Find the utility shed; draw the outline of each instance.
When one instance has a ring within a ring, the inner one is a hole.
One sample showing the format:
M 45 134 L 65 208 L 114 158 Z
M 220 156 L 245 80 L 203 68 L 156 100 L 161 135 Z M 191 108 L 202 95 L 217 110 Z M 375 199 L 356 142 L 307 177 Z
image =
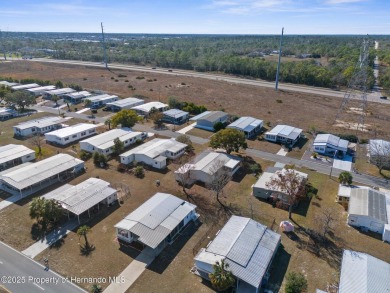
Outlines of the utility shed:
M 187 145 L 179 142 L 174 139 L 160 139 L 156 138 L 149 141 L 120 155 L 120 159 L 122 164 L 129 164 L 135 161 L 140 162 L 158 169 L 162 169 L 166 168 L 167 163 L 167 159 L 175 159 L 179 157 L 184 154 Z
M 242 117 L 227 126 L 227 128 L 230 128 L 238 130 L 244 133 L 246 137 L 246 138 L 250 138 L 254 136 L 260 132 L 263 126 L 263 120 L 261 120 L 251 117 Z
M 189 115 L 189 113 L 178 109 L 169 109 L 171 110 L 164 111 L 163 114 L 163 121 L 168 123 L 177 124 L 175 125 L 182 124 L 187 121 L 188 121 Z
M 159 111 L 162 112 L 168 109 L 168 105 L 160 102 L 154 101 L 155 102 L 151 102 L 139 105 L 131 108 L 132 109 L 136 111 L 139 115 L 142 115 L 146 117 L 149 116 L 150 113 L 153 108 L 154 108 Z
M 342 260 L 339 287 L 339 293 L 385 293 L 390 292 L 390 264 L 384 261 L 365 253 L 348 250 L 344 250 Z
M 336 151 L 337 152 L 341 152 L 344 156 L 347 153 L 348 147 L 349 142 L 346 140 L 340 138 L 340 137 L 330 134 L 318 134 L 315 139 L 313 143 L 313 151 L 314 151 L 321 154 L 328 155 L 334 155 Z
M 82 123 L 74 125 L 47 133 L 45 135 L 46 141 L 53 144 L 62 145 L 66 145 L 71 143 L 88 137 L 97 134 L 96 129 L 97 126 L 94 124 Z
M 371 188 L 365 189 L 360 188 L 351 190 L 348 213 L 348 224 L 355 227 L 364 229 L 384 235 L 388 233 L 385 228 L 389 228 L 390 206 L 390 195 L 378 191 Z M 382 239 L 388 241 L 390 240 L 384 239 Z
M 171 244 L 179 235 L 179 232 L 189 223 L 196 220 L 199 216 L 195 211 L 196 206 L 188 202 L 178 198 L 170 194 L 162 193 L 156 193 L 156 194 L 127 216 L 121 221 L 115 225 L 117 235 L 118 239 L 127 243 L 137 242 L 143 246 L 151 247 L 155 255 L 159 254 L 167 244 Z
M 144 100 L 136 98 L 130 97 L 129 98 L 121 99 L 118 100 L 114 102 L 107 103 L 107 106 L 111 108 L 111 111 L 116 112 L 126 109 L 130 109 L 133 107 L 144 104 Z
M 66 121 L 68 121 L 64 118 L 60 117 L 51 117 L 47 116 L 41 118 L 20 123 L 13 127 L 14 135 L 23 137 L 32 135 L 43 134 L 55 130 L 62 128 L 65 125 L 61 124 Z
M 28 148 L 22 145 L 9 144 L 4 146 L 0 146 L 0 171 L 2 171 L 21 164 L 31 161 L 35 160 L 35 151 Z
M 84 170 L 84 162 L 67 154 L 59 154 L 35 163 L 25 163 L 9 170 L 6 170 L 0 173 L 0 189 L 15 195 L 15 194 L 19 194 L 23 197 L 32 194 L 57 182 L 62 182 L 77 175 Z
M 218 261 L 224 260 L 229 265 L 229 269 L 236 278 L 236 293 L 252 292 L 255 293 L 259 292 L 262 285 L 266 283 L 269 277 L 268 271 L 280 244 L 281 236 L 260 223 L 245 217 L 232 216 L 222 229 L 216 235 L 214 239 L 208 244 L 206 248 L 202 248 L 194 258 L 195 262 L 196 273 L 203 278 L 209 280 L 208 274 L 214 272 L 213 265 Z
M 109 131 L 105 132 L 93 137 L 80 141 L 80 149 L 91 153 L 96 152 L 106 155 L 113 153 L 114 149 L 114 140 L 117 138 L 124 143 L 124 148 L 134 143 L 138 140 L 142 140 L 147 137 L 147 134 L 143 132 L 134 132 L 130 130 L 132 129 L 126 128 L 120 129 L 113 129 Z
M 75 92 L 63 95 L 63 100 L 69 102 L 73 104 L 77 104 L 81 103 L 84 99 L 91 96 L 92 95 L 90 92 L 86 91 L 78 91 L 80 92 Z
M 44 199 L 52 199 L 61 205 L 64 209 L 68 211 L 68 217 L 70 216 L 69 212 L 77 216 L 80 224 L 80 215 L 88 210 L 88 214 L 90 217 L 90 209 L 97 205 L 102 204 L 110 205 L 117 200 L 117 191 L 110 187 L 110 183 L 100 179 L 94 178 L 90 178 L 75 186 L 68 184 L 66 184 L 42 196 Z
M 0 81 L 0 86 L 2 85 L 7 87 L 11 87 L 19 85 L 20 84 L 12 82 L 4 81 Z
M 27 84 L 19 85 L 11 86 L 12 90 L 16 91 L 19 90 L 25 90 L 31 88 L 40 87 L 40 85 L 35 83 L 30 83 L 32 84 Z
M 299 139 L 302 135 L 302 129 L 301 129 L 286 125 L 277 125 L 271 130 L 265 133 L 265 139 L 272 142 L 275 142 L 287 145 L 287 146 L 292 147 Z
M 228 116 L 228 114 L 224 112 L 220 111 L 206 111 L 190 119 L 192 121 L 196 121 L 196 125 L 195 127 L 209 131 L 214 131 L 214 125 L 219 122 L 223 123 L 223 124 L 227 122 Z

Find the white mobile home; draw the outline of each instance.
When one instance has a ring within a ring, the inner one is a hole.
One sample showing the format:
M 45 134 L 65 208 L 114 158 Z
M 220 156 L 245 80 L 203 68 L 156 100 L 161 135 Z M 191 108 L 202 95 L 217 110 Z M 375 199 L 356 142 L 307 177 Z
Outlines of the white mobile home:
M 91 96 L 92 95 L 90 92 L 86 91 L 78 91 L 80 92 L 75 92 L 63 95 L 63 97 L 64 101 L 69 102 L 73 104 L 77 104 L 81 103 L 84 99 Z
M 144 104 L 144 100 L 136 98 L 130 97 L 129 98 L 121 99 L 118 100 L 114 102 L 107 103 L 107 107 L 110 107 L 112 112 L 117 112 L 121 110 L 127 109 L 131 109 L 133 107 Z
M 90 216 L 90 209 L 101 204 L 109 205 L 117 200 L 117 190 L 110 187 L 110 183 L 100 179 L 94 178 L 90 178 L 76 185 L 66 184 L 42 196 L 44 199 L 52 199 L 62 206 L 67 212 L 69 217 L 71 213 L 77 216 L 79 222 L 80 224 L 80 215 L 87 211 Z
M 35 151 L 28 148 L 22 145 L 8 144 L 9 145 L 0 146 L 0 171 L 25 163 L 31 161 L 35 160 Z
M 43 96 L 44 99 L 49 99 L 49 100 L 53 98 L 53 96 L 58 96 L 56 97 L 62 98 L 64 95 L 69 94 L 77 91 L 71 88 L 61 88 L 59 89 L 51 90 L 49 91 L 45 91 L 42 96 Z
M 199 216 L 195 210 L 196 206 L 188 202 L 178 198 L 170 194 L 162 193 L 156 193 L 156 194 L 127 216 L 121 221 L 115 225 L 117 237 L 120 241 L 127 243 L 137 242 L 144 247 L 149 247 L 156 257 L 162 251 L 167 244 L 171 244 L 179 234 L 191 221 L 195 221 Z
M 18 83 L 5 81 L 0 81 L 0 86 L 11 87 L 19 85 Z
M 285 145 L 291 147 L 297 142 L 302 135 L 302 129 L 301 129 L 286 125 L 278 125 L 271 130 L 265 133 L 265 139 L 269 141 L 274 142 L 280 143 Z
M 4 121 L 12 118 L 18 115 L 17 111 L 13 109 L 8 108 L 0 107 L 0 121 Z
M 120 99 L 119 98 L 119 97 L 115 95 L 102 94 L 102 95 L 88 97 L 83 100 L 86 101 L 90 101 L 91 103 L 89 107 L 93 109 L 96 109 L 102 107 L 108 103 L 114 102 Z
M 214 131 L 214 125 L 219 122 L 224 123 L 226 123 L 228 119 L 228 114 L 224 112 L 220 111 L 206 111 L 190 119 L 192 121 L 196 121 L 196 125 L 195 127 L 209 131 Z
M 188 163 L 179 168 L 175 173 L 176 180 L 180 182 L 182 176 L 188 176 L 188 184 L 192 184 L 197 181 L 202 182 L 209 185 L 220 172 L 226 172 L 232 177 L 240 167 L 241 158 L 240 158 L 223 153 L 205 151 L 195 158 L 195 159 L 192 163 Z
M 127 128 L 120 129 L 113 129 L 109 131 L 105 132 L 93 137 L 80 141 L 80 149 L 91 153 L 96 152 L 106 155 L 113 153 L 114 149 L 114 139 L 119 138 L 124 144 L 124 148 L 134 143 L 138 140 L 142 140 L 146 138 L 147 134 L 143 132 L 134 132 Z
M 46 91 L 52 90 L 56 89 L 56 87 L 52 85 L 47 86 L 37 87 L 26 89 L 26 91 L 35 95 L 36 97 L 41 95 Z
M 337 136 L 330 134 L 318 134 L 315 139 L 313 143 L 313 151 L 314 151 L 320 154 L 327 155 L 333 155 L 337 152 L 341 152 L 344 156 L 347 153 L 348 147 L 349 142 L 347 140 L 341 139 Z
M 66 125 L 61 124 L 67 120 L 60 117 L 44 117 L 41 118 L 20 123 L 13 127 L 15 137 L 16 136 L 21 136 L 21 137 L 33 135 L 42 134 L 55 130 L 60 129 Z
M 134 110 L 140 115 L 147 116 L 145 117 L 149 116 L 151 110 L 154 108 L 159 111 L 162 112 L 168 110 L 168 105 L 160 102 L 151 102 L 143 104 L 130 108 Z
M 184 154 L 187 145 L 179 142 L 174 139 L 160 139 L 156 138 L 143 144 L 120 155 L 120 160 L 122 164 L 129 164 L 133 162 L 142 162 L 147 165 L 151 166 L 158 169 L 164 169 L 167 164 L 167 158 L 171 159 L 175 159 L 179 157 Z
M 32 84 L 27 84 L 17 85 L 10 87 L 15 91 L 20 90 L 24 90 L 32 88 L 40 87 L 40 85 L 35 83 L 30 83 Z
M 178 125 L 187 122 L 189 118 L 189 113 L 181 110 L 175 109 L 169 109 L 171 110 L 164 111 L 163 114 L 163 121 L 169 123 Z
M 67 154 L 59 154 L 35 163 L 26 163 L 4 171 L 0 173 L 0 189 L 15 195 L 26 196 L 39 191 L 55 183 L 64 181 L 75 176 L 84 170 L 84 162 Z
M 250 138 L 254 136 L 260 132 L 263 126 L 263 120 L 255 119 L 257 118 L 247 117 L 242 117 L 227 126 L 227 128 L 230 128 L 238 130 L 244 133 L 245 134 L 246 138 Z
M 235 292 L 239 293 L 247 292 L 258 293 L 269 277 L 269 270 L 276 254 L 281 241 L 281 236 L 260 223 L 248 218 L 237 216 L 232 216 L 222 229 L 218 232 L 213 240 L 209 242 L 206 248 L 201 248 L 194 259 L 196 269 L 195 273 L 206 280 L 210 280 L 209 274 L 214 272 L 213 265 L 224 260 L 225 263 L 229 265 L 229 269 L 236 279 Z
M 96 129 L 97 126 L 94 124 L 80 123 L 75 125 L 64 128 L 50 132 L 45 134 L 46 141 L 53 144 L 66 145 L 85 138 L 97 134 Z

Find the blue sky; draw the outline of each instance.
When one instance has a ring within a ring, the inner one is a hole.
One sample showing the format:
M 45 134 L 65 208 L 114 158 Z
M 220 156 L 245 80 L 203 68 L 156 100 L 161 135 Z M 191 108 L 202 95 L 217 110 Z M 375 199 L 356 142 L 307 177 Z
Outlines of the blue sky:
M 101 20 L 107 33 L 176 33 L 213 34 L 280 34 L 281 27 L 285 27 L 285 34 L 390 34 L 390 0 L 196 0 L 114 0 L 108 1 L 92 0 L 45 1 L 9 0 L 2 0 L 0 14 L 0 29 L 12 31 L 47 32 L 99 32 Z

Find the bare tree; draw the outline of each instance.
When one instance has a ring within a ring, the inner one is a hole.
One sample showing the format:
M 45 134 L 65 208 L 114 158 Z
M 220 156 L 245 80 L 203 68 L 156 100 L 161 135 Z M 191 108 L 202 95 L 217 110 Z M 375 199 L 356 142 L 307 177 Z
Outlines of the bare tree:
M 184 192 L 188 199 L 193 197 L 187 192 L 187 191 L 186 187 L 192 183 L 191 172 L 194 168 L 194 165 L 192 164 L 187 163 L 183 165 L 176 171 L 176 178 L 179 183 L 182 187 L 182 191 Z
M 277 171 L 275 176 L 272 177 L 270 181 L 266 183 L 266 187 L 272 190 L 282 193 L 286 195 L 289 207 L 289 219 L 291 219 L 292 209 L 293 205 L 295 204 L 305 196 L 306 196 L 306 186 L 307 180 L 293 169 L 284 169 L 281 171 Z
M 210 173 L 212 177 L 212 181 L 208 184 L 208 188 L 214 193 L 218 202 L 223 206 L 225 205 L 220 201 L 219 197 L 223 192 L 223 190 L 226 185 L 231 179 L 232 177 L 230 171 L 224 166 L 225 164 L 222 160 L 218 160 L 213 163 L 213 164 L 210 169 Z
M 36 134 L 30 138 L 30 144 L 34 146 L 35 147 L 37 147 L 38 151 L 38 155 L 41 155 L 42 153 L 42 146 L 44 142 L 44 137 L 38 133 Z
M 370 159 L 371 163 L 375 165 L 379 170 L 379 171 L 382 175 L 382 170 L 385 168 L 390 168 L 390 143 L 386 143 L 378 140 L 372 140 L 369 145 Z
M 323 238 L 325 238 L 328 233 L 334 228 L 336 223 L 337 223 L 337 215 L 335 211 L 331 208 L 327 207 L 328 208 L 323 209 L 320 213 L 316 215 L 315 220 L 316 220 L 320 230 L 320 232 Z

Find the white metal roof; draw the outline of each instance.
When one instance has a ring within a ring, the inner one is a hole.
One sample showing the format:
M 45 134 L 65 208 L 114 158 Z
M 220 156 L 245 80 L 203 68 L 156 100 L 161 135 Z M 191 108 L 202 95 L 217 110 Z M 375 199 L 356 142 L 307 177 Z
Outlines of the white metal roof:
M 370 188 L 365 186 L 361 186 L 349 185 L 339 184 L 338 195 L 338 196 L 349 197 L 350 197 L 352 189 L 359 188 L 365 189 L 369 189 Z
M 390 264 L 383 261 L 368 254 L 349 250 L 344 250 L 341 268 L 339 288 L 339 293 L 385 293 L 390 292 Z
M 31 88 L 27 89 L 30 92 L 34 93 L 42 91 L 53 90 L 56 88 L 54 85 L 47 85 L 49 86 L 44 86 Z
M 142 154 L 153 159 L 168 151 L 175 153 L 186 148 L 187 145 L 179 142 L 174 139 L 161 139 L 155 138 L 143 144 L 124 153 L 119 156 L 122 157 L 128 157 L 134 154 Z
M 107 105 L 121 107 L 128 107 L 132 105 L 139 105 L 144 103 L 144 100 L 136 98 L 130 97 L 129 98 L 121 99 L 118 100 L 114 102 L 107 103 Z
M 281 189 L 275 187 L 271 189 L 272 188 L 267 187 L 267 183 L 271 181 L 273 179 L 278 177 L 278 174 L 286 174 L 287 170 L 288 169 L 281 169 L 274 171 L 277 168 L 270 168 L 270 171 L 267 171 L 268 169 L 263 173 L 254 185 L 253 187 L 283 192 L 283 190 L 279 190 Z M 308 174 L 296 170 L 292 170 L 302 179 L 306 179 L 308 176 Z
M 234 128 L 242 131 L 249 132 L 250 132 L 257 127 L 258 127 L 263 124 L 263 120 L 261 120 L 251 117 L 249 117 L 245 116 L 247 117 L 242 117 L 238 119 L 232 123 L 227 126 L 227 128 Z
M 156 194 L 127 216 L 114 227 L 127 230 L 139 236 L 138 241 L 139 241 L 152 248 L 156 248 L 177 226 L 189 213 L 195 210 L 196 206 L 170 194 L 162 193 L 156 193 Z
M 168 107 L 168 105 L 163 103 L 154 101 L 155 102 L 151 102 L 144 104 L 133 107 L 130 109 L 139 110 L 148 113 L 150 112 L 152 108 L 160 109 L 163 108 Z
M 108 148 L 114 146 L 114 139 L 118 138 L 123 142 L 129 139 L 134 138 L 142 134 L 140 133 L 142 132 L 134 132 L 132 131 L 128 128 L 123 128 L 121 129 L 113 129 L 109 131 L 102 133 L 98 135 L 81 141 L 82 142 L 88 143 L 95 147 L 103 150 Z
M 85 99 L 88 100 L 92 102 L 99 101 L 105 98 L 110 97 L 110 95 L 106 94 L 100 94 L 102 95 L 90 96 Z
M 59 124 L 67 120 L 61 117 L 54 117 L 46 116 L 38 119 L 30 120 L 29 121 L 20 123 L 13 127 L 23 130 L 24 129 L 28 129 L 34 127 L 40 128 L 54 125 Z
M 286 125 L 277 125 L 271 130 L 265 133 L 267 134 L 285 137 L 286 138 L 294 140 L 302 133 L 302 129 L 301 129 Z
M 214 122 L 221 118 L 226 117 L 228 114 L 222 111 L 206 111 L 202 113 L 190 119 L 190 120 L 194 121 L 201 120 L 205 120 L 210 122 Z
M 59 95 L 72 93 L 76 91 L 77 90 L 75 90 L 71 88 L 62 88 L 53 90 L 47 91 L 45 91 L 46 94 L 55 95 Z
M 116 194 L 116 190 L 110 187 L 110 183 L 96 178 L 90 178 L 74 186 L 67 184 L 46 194 L 41 197 L 48 199 L 53 199 L 61 204 L 63 208 L 77 215 L 79 215 L 85 211 L 99 203 L 108 197 L 112 195 Z
M 27 84 L 12 86 L 12 89 L 15 90 L 20 90 L 32 88 L 37 87 L 41 86 L 40 85 L 35 83 L 30 83 L 32 84 Z
M 313 145 L 324 146 L 329 145 L 347 150 L 349 141 L 342 139 L 340 139 L 340 137 L 330 134 L 318 134 L 315 139 L 313 143 Z
M 93 129 L 96 129 L 97 126 L 95 124 L 83 123 L 78 123 L 80 124 L 73 125 L 63 128 L 53 131 L 46 133 L 45 136 L 55 136 L 61 138 L 68 137 L 68 136 Z
M 211 260 L 213 261 L 208 263 L 212 266 L 215 262 L 215 258 L 225 259 L 225 262 L 229 264 L 229 268 L 233 275 L 256 288 L 259 287 L 280 241 L 280 235 L 270 230 L 265 226 L 248 218 L 236 216 L 232 216 L 229 220 L 206 249 L 202 250 L 195 258 L 196 261 L 207 262 Z
M 15 159 L 31 154 L 35 154 L 35 151 L 28 148 L 22 145 L 9 144 L 4 146 L 0 146 L 0 164 L 2 164 Z
M 175 118 L 181 117 L 183 116 L 187 116 L 189 113 L 188 112 L 177 109 L 170 109 L 168 110 L 163 112 L 164 115 L 169 116 Z
M 23 164 L 17 169 L 7 170 L 2 172 L 0 176 L 0 181 L 3 181 L 12 186 L 20 190 L 42 181 L 69 169 L 71 169 L 81 164 L 84 164 L 84 162 L 71 156 L 67 154 L 58 154 L 44 160 L 31 164 L 27 165 Z

